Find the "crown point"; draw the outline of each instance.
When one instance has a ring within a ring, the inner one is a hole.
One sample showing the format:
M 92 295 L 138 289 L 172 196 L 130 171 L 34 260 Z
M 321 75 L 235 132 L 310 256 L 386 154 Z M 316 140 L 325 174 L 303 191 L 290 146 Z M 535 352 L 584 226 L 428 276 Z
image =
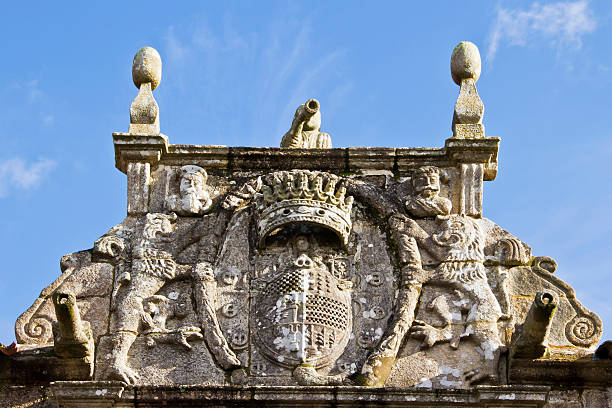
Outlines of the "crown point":
M 465 79 L 472 79 L 476 82 L 480 76 L 481 72 L 481 58 L 478 48 L 473 42 L 463 41 L 458 44 L 453 51 L 451 58 L 451 74 L 453 79 L 456 84 L 461 85 L 461 81 Z
M 158 86 L 161 81 L 162 75 L 162 65 L 161 58 L 157 50 L 151 47 L 142 47 L 136 54 L 133 61 L 132 73 L 133 81 L 137 88 L 146 83 L 151 83 L 151 90 L 154 90 Z

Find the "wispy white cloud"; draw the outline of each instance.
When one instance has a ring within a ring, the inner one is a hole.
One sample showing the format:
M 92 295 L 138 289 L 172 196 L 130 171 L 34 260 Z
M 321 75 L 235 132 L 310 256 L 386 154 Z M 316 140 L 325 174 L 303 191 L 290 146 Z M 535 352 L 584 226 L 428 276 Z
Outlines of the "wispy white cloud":
M 326 55 L 314 63 L 309 69 L 304 71 L 299 80 L 292 87 L 293 91 L 288 100 L 279 118 L 279 122 L 277 126 L 277 133 L 289 126 L 290 122 L 287 121 L 287 118 L 291 118 L 293 111 L 301 104 L 305 102 L 304 97 L 320 77 L 331 68 L 338 59 L 343 55 L 342 51 L 337 50 Z M 332 89 L 337 89 L 337 86 Z
M 55 119 L 53 115 L 47 114 L 42 116 L 42 121 L 45 126 L 49 126 L 53 124 Z
M 239 133 L 239 129 L 249 128 L 249 142 L 267 145 L 276 145 L 291 123 L 294 112 L 298 105 L 313 97 L 320 100 L 325 114 L 331 114 L 331 109 L 342 105 L 342 99 L 348 99 L 354 88 L 350 79 L 342 70 L 346 50 L 332 47 L 327 48 L 315 42 L 317 29 L 309 17 L 297 18 L 290 14 L 269 18 L 263 27 L 253 31 L 226 18 L 220 23 L 210 24 L 204 16 L 194 17 L 194 23 L 168 27 L 161 51 L 168 63 L 168 72 L 173 69 L 172 78 L 165 76 L 183 94 L 182 98 L 198 95 L 191 105 L 199 110 L 198 114 L 206 118 L 210 135 Z M 206 117 L 206 113 L 213 110 L 209 105 L 214 104 L 214 111 L 235 111 L 237 107 L 246 102 L 249 108 L 230 118 Z M 326 131 L 324 118 L 322 131 Z
M 27 111 L 28 119 L 39 118 L 41 126 L 48 127 L 55 123 L 55 117 L 51 112 L 55 111 L 54 106 L 55 101 L 41 88 L 41 79 L 28 79 L 26 80 L 16 80 L 10 81 L 0 89 L 0 93 L 7 93 L 2 97 L 11 101 L 11 106 L 15 107 L 19 105 L 21 114 Z
M 174 26 L 169 26 L 167 30 L 166 34 L 164 38 L 165 42 L 165 49 L 167 53 L 168 58 L 177 61 L 182 60 L 186 56 L 187 52 L 187 46 L 180 41 L 175 34 L 175 30 Z
M 27 93 L 28 100 L 31 102 L 34 102 L 41 99 L 44 95 L 43 91 L 40 89 L 38 80 L 32 80 L 25 83 L 24 87 Z
M 56 165 L 54 161 L 47 159 L 43 159 L 32 163 L 28 163 L 20 158 L 11 158 L 0 162 L 0 197 L 6 196 L 11 187 L 23 190 L 27 190 L 37 187 L 41 181 Z
M 534 1 L 528 10 L 499 8 L 495 22 L 491 32 L 489 45 L 487 53 L 487 61 L 492 62 L 499 48 L 504 42 L 512 46 L 524 46 L 543 41 L 559 50 L 562 48 L 577 49 L 581 48 L 583 35 L 595 31 L 597 23 L 587 0 L 580 0 L 572 2 L 560 2 L 543 5 Z

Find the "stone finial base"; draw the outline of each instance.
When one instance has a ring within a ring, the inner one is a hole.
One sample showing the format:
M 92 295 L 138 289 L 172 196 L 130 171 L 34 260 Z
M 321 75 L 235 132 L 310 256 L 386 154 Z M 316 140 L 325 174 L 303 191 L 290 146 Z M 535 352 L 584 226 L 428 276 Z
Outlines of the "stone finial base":
M 483 124 L 453 124 L 453 138 L 462 139 L 476 139 L 485 137 L 485 130 Z

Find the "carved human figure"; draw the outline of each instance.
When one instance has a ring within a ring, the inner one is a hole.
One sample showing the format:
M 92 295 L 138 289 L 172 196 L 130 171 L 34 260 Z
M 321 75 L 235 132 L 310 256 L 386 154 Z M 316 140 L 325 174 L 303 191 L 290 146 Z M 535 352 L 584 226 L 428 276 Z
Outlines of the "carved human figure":
M 405 202 L 405 206 L 409 213 L 415 217 L 427 217 L 450 214 L 452 206 L 451 201 L 444 197 L 439 196 L 440 188 L 440 172 L 437 167 L 429 166 L 425 166 L 417 169 L 414 173 L 411 180 L 413 189 L 413 195 L 409 196 Z
M 283 137 L 280 146 L 282 148 L 332 148 L 330 134 L 320 132 L 321 123 L 320 104 L 316 99 L 311 99 L 299 106 L 296 111 L 294 117 L 291 127 Z
M 147 214 L 137 240 L 133 242 L 131 270 L 123 274 L 122 281 L 115 283 L 123 287 L 116 290 L 116 297 L 111 322 L 111 346 L 113 351 L 111 356 L 106 374 L 107 378 L 133 383 L 139 378 L 138 374 L 127 365 L 128 352 L 138 333 L 141 322 L 146 313 L 143 307 L 143 300 L 152 296 L 162 287 L 167 280 L 177 276 L 177 266 L 168 252 L 163 249 L 163 243 L 173 231 L 176 214 L 169 215 L 159 214 Z
M 477 223 L 469 217 L 462 215 L 451 215 L 444 217 L 438 217 L 439 231 L 431 235 L 424 230 L 413 220 L 407 219 L 408 233 L 418 241 L 420 247 L 431 254 L 439 263 L 429 282 L 450 286 L 461 295 L 465 295 L 469 302 L 466 309 L 467 313 L 464 330 L 460 337 L 471 336 L 478 345 L 484 358 L 484 366 L 465 374 L 472 383 L 485 380 L 496 381 L 497 373 L 497 361 L 503 345 L 500 340 L 497 323 L 502 315 L 500 306 L 488 283 L 484 262 L 484 237 Z M 422 321 L 415 321 L 411 329 L 411 335 L 418 338 L 423 338 L 423 347 L 430 347 L 439 342 L 452 340 L 450 324 L 440 330 Z M 458 342 L 454 344 L 454 348 L 458 346 Z
M 460 337 L 473 336 L 486 362 L 482 368 L 465 374 L 472 383 L 485 380 L 495 381 L 497 372 L 497 361 L 503 345 L 500 340 L 497 323 L 502 315 L 501 308 L 488 283 L 484 266 L 484 238 L 477 223 L 468 217 L 461 215 L 437 216 L 438 232 L 430 235 L 412 219 L 396 213 L 389 222 L 393 238 L 398 248 L 402 277 L 394 318 L 381 342 L 363 366 L 359 384 L 382 386 L 389 374 L 404 336 L 410 330 L 411 336 L 423 339 L 422 347 L 431 347 L 436 343 L 450 341 L 453 348 L 458 348 L 459 338 L 453 338 L 450 314 L 444 296 L 438 296 L 427 308 L 441 317 L 447 325 L 440 329 L 422 321 L 414 320 L 422 285 L 427 282 L 450 287 L 461 299 L 465 299 L 467 315 L 464 330 Z M 427 251 L 438 263 L 434 271 L 423 270 L 419 249 Z
M 208 177 L 207 173 L 203 168 L 193 165 L 187 165 L 180 168 L 180 181 L 179 194 L 168 196 L 166 205 L 168 210 L 178 213 L 180 215 L 200 215 L 206 213 L 211 207 L 212 201 L 206 185 Z
M 361 374 L 357 381 L 359 385 L 378 386 L 383 386 L 392 368 L 404 337 L 409 330 L 414 320 L 416 307 L 420 296 L 422 285 L 428 278 L 428 274 L 422 267 L 422 263 L 418 245 L 414 237 L 410 236 L 407 217 L 401 214 L 395 214 L 388 219 L 392 237 L 397 247 L 401 269 L 401 280 L 393 319 L 381 341 L 363 365 Z
M 210 274 L 203 273 L 204 266 L 198 264 L 194 267 L 175 263 L 170 249 L 176 238 L 173 234 L 177 218 L 176 214 L 167 214 L 148 213 L 132 241 L 131 271 L 125 274 L 120 282 L 115 283 L 122 286 L 115 290 L 116 296 L 111 321 L 111 345 L 112 351 L 106 375 L 107 378 L 133 383 L 139 378 L 138 373 L 129 367 L 127 362 L 129 350 L 141 328 L 166 332 L 165 324 L 155 323 L 149 310 L 145 309 L 165 283 L 182 276 L 187 276 L 195 279 L 196 304 L 200 317 L 204 336 L 213 354 L 221 366 L 226 369 L 235 368 L 241 364 L 230 349 L 222 335 L 215 316 L 211 317 L 211 309 L 214 313 L 215 288 L 207 284 L 210 280 Z M 188 348 L 188 340 L 199 337 L 189 325 L 173 332 L 171 338 Z

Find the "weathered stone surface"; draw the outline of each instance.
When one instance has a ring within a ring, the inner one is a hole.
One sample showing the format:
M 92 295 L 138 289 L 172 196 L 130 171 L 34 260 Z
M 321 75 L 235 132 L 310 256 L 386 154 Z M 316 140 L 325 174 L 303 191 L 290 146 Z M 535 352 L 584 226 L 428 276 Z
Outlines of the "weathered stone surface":
M 3 382 L 27 384 L 27 370 L 50 373 L 48 380 L 90 379 L 88 354 L 77 360 L 88 336 L 77 315 L 59 307 L 61 330 L 56 331 L 55 352 L 51 351 L 51 327 L 56 321 L 51 299 L 64 297 L 80 310 L 80 320 L 90 322 L 95 348 L 95 381 L 53 383 L 49 402 L 66 406 L 191 406 L 204 402 L 220 406 L 264 404 L 274 406 L 547 406 L 604 404 L 609 392 L 600 388 L 612 380 L 609 361 L 587 361 L 601 336 L 602 324 L 597 315 L 582 306 L 571 287 L 555 275 L 556 261 L 546 257 L 532 257 L 531 247 L 483 216 L 483 182 L 495 179 L 500 138 L 485 137 L 482 119 L 484 108 L 474 85 L 480 74 L 480 57 L 473 43 L 461 43 L 452 56 L 452 77 L 461 87 L 453 122 L 454 136 L 441 148 L 331 148 L 330 136 L 320 132 L 319 102 L 311 100 L 299 107 L 280 148 L 171 145 L 159 131 L 158 109 L 151 92 L 161 79 L 161 63 L 151 50 L 140 51 L 134 61 L 134 80 L 140 91 L 132 106 L 130 133 L 113 133 L 117 167 L 129 177 L 127 218 L 95 241 L 93 249 L 64 256 L 61 275 L 18 320 L 16 330 L 20 346 L 32 349 L 1 361 Z M 45 379 L 34 375 L 30 385 Z M 570 388 L 551 392 L 548 386 Z
M 61 358 L 56 355 L 52 346 L 44 347 L 26 348 L 11 356 L 4 356 L 0 357 L 0 392 L 5 385 L 34 385 L 47 384 L 52 381 L 61 380 L 78 380 L 82 381 L 91 380 L 92 374 L 93 361 L 88 358 Z
M 319 171 L 264 172 L 259 169 L 237 172 L 225 179 L 213 169 L 206 182 L 180 189 L 182 169 L 175 166 L 152 172 L 152 198 L 161 212 L 129 217 L 95 243 L 96 264 L 83 257 L 81 271 L 108 270 L 105 304 L 91 320 L 96 337 L 108 333 L 97 346 L 96 379 L 116 379 L 142 384 L 194 384 L 204 381 L 200 370 L 190 370 L 188 362 L 203 361 L 203 371 L 219 373 L 208 377 L 209 384 L 224 384 L 232 369 L 244 366 L 246 375 L 229 377 L 244 384 L 294 385 L 307 382 L 329 384 L 340 374 L 348 385 L 363 375 L 369 385 L 388 385 L 442 388 L 470 388 L 481 382 L 499 383 L 505 381 L 499 358 L 509 345 L 517 324 L 523 322 L 537 291 L 552 290 L 560 300 L 551 324 L 548 345 L 551 355 L 588 354 L 602 327 L 596 316 L 579 305 L 570 287 L 550 273 L 554 262 L 540 257 L 531 264 L 530 248 L 489 220 L 455 212 L 455 187 L 448 185 L 463 180 L 461 172 L 431 167 L 416 168 L 408 180 L 366 175 L 341 176 Z M 198 200 L 204 188 L 209 195 L 201 207 L 169 203 L 169 197 L 193 194 Z M 316 367 L 318 376 L 293 373 L 306 373 L 303 363 Z M 175 371 L 164 365 L 175 360 L 187 368 Z M 189 174 L 203 174 L 204 168 L 188 166 Z M 160 352 L 154 359 L 145 346 Z M 86 316 L 91 306 L 81 308 Z
M 63 273 L 58 279 L 42 291 L 40 296 L 30 308 L 20 316 L 16 323 L 15 330 L 18 343 L 23 344 L 47 344 L 52 342 L 52 325 L 56 320 L 51 295 L 57 290 L 73 292 L 77 297 L 77 303 L 83 319 L 90 322 L 93 333 L 94 339 L 105 333 L 108 326 L 108 312 L 111 294 L 113 271 L 111 264 L 91 262 L 91 251 L 82 251 L 64 256 L 61 263 Z
M 545 407 L 548 391 L 547 387 L 506 386 L 498 387 L 479 387 L 473 391 L 453 390 L 424 390 L 395 388 L 371 389 L 360 387 L 209 387 L 197 386 L 167 387 L 154 386 L 127 388 L 117 383 L 109 382 L 78 383 L 74 382 L 56 382 L 51 387 L 53 396 L 62 406 L 71 407 L 89 403 L 94 400 L 125 407 L 190 406 L 204 404 L 222 407 L 236 406 L 309 407 L 389 406 L 398 407 L 453 407 L 457 406 L 474 407 L 509 407 L 513 406 L 532 407 Z
M 481 59 L 479 51 L 476 45 L 468 41 L 463 41 L 456 46 L 452 53 L 451 60 L 451 74 L 453 79 L 457 85 L 461 85 L 461 81 L 467 79 L 472 79 L 476 82 L 479 78 L 481 73 Z
M 461 42 L 453 51 L 451 59 L 451 72 L 453 79 L 460 87 L 460 92 L 455 107 L 453 119 L 453 137 L 461 139 L 484 138 L 484 127 L 482 124 L 482 119 L 484 112 L 484 106 L 479 96 L 475 85 L 480 76 L 481 70 L 481 58 L 477 47 L 472 42 Z
M 159 134 L 160 130 L 159 119 L 159 107 L 152 94 L 161 81 L 162 63 L 158 52 L 154 49 L 150 47 L 144 47 L 137 52 L 134 58 L 132 72 L 134 84 L 139 88 L 139 93 L 130 106 L 130 123 L 129 134 Z
M 136 162 L 130 162 L 127 167 L 127 184 L 128 196 L 127 211 L 128 215 L 139 215 L 146 214 L 149 210 L 150 184 L 151 184 L 150 167 L 150 163 Z
M 536 360 L 528 359 L 516 359 L 511 362 L 509 369 L 509 383 L 518 384 L 561 385 L 566 387 L 577 386 L 589 386 L 594 387 L 607 386 L 610 384 L 609 379 L 612 374 L 612 361 L 594 361 L 589 358 L 583 359 L 553 358 L 550 357 Z
M 12 408 L 53 408 L 57 407 L 57 403 L 53 400 L 48 386 L 38 386 L 34 387 L 20 386 L 10 386 L 0 388 L 0 400 L 4 406 Z
M 57 355 L 63 358 L 82 358 L 89 362 L 93 363 L 94 344 L 91 327 L 89 322 L 81 319 L 76 298 L 72 293 L 58 290 L 52 296 L 57 323 L 53 328 L 54 340 L 54 350 Z M 91 365 L 91 374 L 93 374 L 93 364 Z
M 293 121 L 290 129 L 283 137 L 281 141 L 281 148 L 315 148 L 322 149 L 331 148 L 331 137 L 326 133 L 320 133 L 321 122 L 320 103 L 315 99 L 311 99 L 298 107 L 295 113 Z
M 162 64 L 160 55 L 153 47 L 142 47 L 136 54 L 133 61 L 132 75 L 134 84 L 137 88 L 146 83 L 151 83 L 151 90 L 155 90 L 161 81 L 162 73 Z

